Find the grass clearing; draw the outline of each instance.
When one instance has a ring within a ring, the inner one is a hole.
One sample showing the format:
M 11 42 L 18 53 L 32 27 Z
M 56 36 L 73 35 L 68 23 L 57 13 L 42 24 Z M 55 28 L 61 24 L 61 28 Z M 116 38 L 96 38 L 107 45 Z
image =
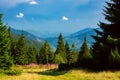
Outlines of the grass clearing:
M 17 76 L 10 76 L 2 74 L 0 74 L 0 80 L 120 80 L 120 71 L 113 71 L 115 72 L 109 71 L 96 72 L 84 70 L 78 70 L 62 71 L 60 72 L 56 70 L 52 69 L 51 70 L 47 69 L 34 69 L 30 68 L 32 69 L 24 69 L 23 73 L 21 75 Z

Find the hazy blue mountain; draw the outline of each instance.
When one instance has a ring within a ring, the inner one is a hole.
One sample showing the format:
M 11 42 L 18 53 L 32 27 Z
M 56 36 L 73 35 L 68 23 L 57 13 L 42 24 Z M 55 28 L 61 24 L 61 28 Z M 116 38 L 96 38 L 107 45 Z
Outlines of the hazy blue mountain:
M 89 46 L 91 46 L 94 41 L 94 39 L 90 36 L 92 35 L 96 35 L 96 33 L 93 28 L 86 28 L 84 29 L 79 31 L 71 34 L 67 36 L 65 36 L 63 35 L 64 42 L 66 42 L 67 39 L 70 45 L 73 43 L 75 44 L 78 50 L 79 50 L 81 45 L 82 45 L 84 37 L 85 35 L 87 37 L 87 41 Z M 49 37 L 48 35 L 48 38 L 41 38 L 43 37 L 39 38 L 39 37 L 32 34 L 26 31 L 24 31 L 24 34 L 28 43 L 32 43 L 38 46 L 44 42 L 46 40 L 48 40 L 53 49 L 55 49 L 57 45 L 58 39 L 59 34 L 58 33 L 57 37 Z M 17 30 L 12 28 L 12 32 L 14 33 L 15 36 L 15 34 L 20 35 L 21 34 L 21 30 Z M 100 30 L 100 28 L 97 28 L 97 30 Z
M 26 31 L 24 31 L 25 41 L 26 39 L 27 46 L 35 46 L 39 48 L 42 44 L 42 41 L 44 41 L 40 38 Z M 21 30 L 19 30 L 11 28 L 12 35 L 15 41 L 17 41 L 21 34 Z
M 37 36 L 43 38 L 47 38 L 56 37 L 61 33 L 54 31 L 56 32 L 52 32 L 48 31 L 42 32 L 34 30 L 27 30 L 28 32 L 33 34 Z M 63 36 L 67 36 L 71 34 L 72 33 L 66 33 L 68 32 L 64 33 L 66 32 L 62 33 L 63 34 L 65 35 Z
M 64 43 L 67 39 L 70 45 L 73 43 L 76 45 L 77 49 L 80 49 L 81 44 L 82 45 L 84 37 L 85 35 L 87 37 L 87 41 L 89 46 L 91 46 L 94 41 L 94 39 L 90 36 L 92 35 L 96 35 L 96 33 L 93 28 L 88 28 L 81 30 L 77 32 L 73 33 L 68 36 L 63 37 L 64 39 Z M 46 38 L 50 43 L 51 45 L 56 47 L 57 46 L 58 38 L 59 37 L 54 37 L 50 38 Z M 97 30 L 100 30 L 100 28 L 97 28 Z M 64 35 L 63 34 L 63 36 L 64 36 Z

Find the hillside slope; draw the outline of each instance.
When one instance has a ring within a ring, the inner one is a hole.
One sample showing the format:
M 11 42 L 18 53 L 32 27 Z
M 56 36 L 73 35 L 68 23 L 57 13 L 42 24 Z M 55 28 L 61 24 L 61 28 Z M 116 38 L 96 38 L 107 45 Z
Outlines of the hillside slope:
M 24 34 L 27 46 L 36 46 L 37 48 L 41 48 L 40 47 L 42 44 L 42 40 L 38 37 L 32 34 L 27 32 L 28 31 L 24 31 Z M 12 36 L 14 41 L 17 41 L 19 38 L 21 34 L 21 30 L 17 30 L 12 28 L 11 29 Z

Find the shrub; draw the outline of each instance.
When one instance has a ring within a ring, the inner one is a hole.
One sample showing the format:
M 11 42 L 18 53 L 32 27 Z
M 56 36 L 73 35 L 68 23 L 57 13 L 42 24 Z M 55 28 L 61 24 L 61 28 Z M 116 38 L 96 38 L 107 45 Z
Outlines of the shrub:
M 14 70 L 6 70 L 4 73 L 8 75 L 21 75 L 22 74 L 22 70 L 12 69 Z
M 0 69 L 0 74 L 3 74 L 4 72 L 4 70 Z

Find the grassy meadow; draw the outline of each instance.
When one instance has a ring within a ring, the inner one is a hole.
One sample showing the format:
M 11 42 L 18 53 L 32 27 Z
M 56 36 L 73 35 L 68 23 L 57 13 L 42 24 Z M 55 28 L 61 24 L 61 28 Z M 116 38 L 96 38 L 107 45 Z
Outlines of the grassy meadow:
M 60 71 L 62 72 L 55 70 L 57 69 L 50 69 L 46 68 L 48 69 L 42 68 L 37 68 L 39 67 L 35 68 L 36 67 L 32 68 L 31 67 L 29 68 L 25 68 L 24 67 L 23 72 L 22 74 L 17 76 L 11 75 L 0 74 L 0 80 L 120 80 L 120 71 L 106 71 L 96 72 L 88 70 L 85 70 L 81 69 L 77 70 L 73 69 L 75 70 L 65 71 Z

